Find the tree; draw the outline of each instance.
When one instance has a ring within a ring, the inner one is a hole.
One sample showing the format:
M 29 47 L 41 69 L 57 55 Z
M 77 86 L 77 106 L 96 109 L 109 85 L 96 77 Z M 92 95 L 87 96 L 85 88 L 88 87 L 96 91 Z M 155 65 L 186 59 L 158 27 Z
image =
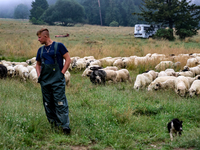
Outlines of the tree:
M 198 27 L 198 22 L 197 24 L 195 23 L 200 21 L 199 15 L 200 11 L 199 10 L 200 8 L 194 4 L 191 4 L 191 1 L 183 0 L 142 0 L 142 2 L 143 6 L 140 7 L 141 13 L 136 14 L 140 16 L 140 20 L 146 21 L 147 22 L 151 24 L 159 24 L 163 26 L 168 26 L 172 30 L 174 26 L 177 30 L 181 31 L 182 30 L 179 30 L 184 28 L 184 32 L 190 31 L 191 31 L 191 28 L 197 29 Z M 195 32 L 192 33 L 190 32 L 189 36 L 195 35 Z M 178 36 L 180 32 L 176 32 Z M 173 36 L 173 32 L 171 32 L 172 37 Z M 184 19 L 184 24 L 183 22 Z
M 42 21 L 41 20 L 40 18 L 45 11 L 46 10 L 47 10 L 49 6 L 46 0 L 35 0 L 34 2 L 33 0 L 31 7 L 32 5 L 32 9 L 30 11 L 30 20 L 33 24 L 37 24 Z
M 17 19 L 28 19 L 29 15 L 29 11 L 28 6 L 23 4 L 19 4 L 19 6 L 18 4 L 14 11 L 14 18 Z
M 84 18 L 85 14 L 83 6 L 82 6 L 78 3 L 72 0 L 57 0 L 57 2 L 53 5 L 49 7 L 42 16 L 41 19 L 46 22 L 50 24 L 54 24 L 54 22 L 60 22 L 65 26 L 71 23 L 80 23 L 84 21 Z

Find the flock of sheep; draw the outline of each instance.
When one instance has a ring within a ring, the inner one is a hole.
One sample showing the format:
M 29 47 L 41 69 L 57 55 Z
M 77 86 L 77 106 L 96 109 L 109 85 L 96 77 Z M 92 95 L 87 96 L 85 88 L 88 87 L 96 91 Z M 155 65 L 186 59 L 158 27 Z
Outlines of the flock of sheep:
M 131 84 L 131 78 L 129 72 L 127 68 L 133 65 L 137 67 L 140 64 L 148 64 L 156 61 L 159 62 L 155 67 L 155 71 L 151 70 L 137 75 L 133 88 L 136 90 L 144 89 L 148 88 L 148 91 L 162 89 L 171 88 L 175 90 L 175 92 L 181 96 L 186 96 L 188 92 L 190 96 L 194 96 L 194 94 L 200 94 L 200 65 L 198 65 L 200 61 L 200 54 L 196 53 L 190 54 L 183 54 L 166 56 L 163 54 L 156 54 L 158 53 L 150 54 L 150 53 L 145 56 L 141 57 L 137 56 L 123 57 L 107 57 L 100 59 L 96 59 L 92 56 L 82 57 L 84 58 L 76 57 L 71 57 L 71 63 L 69 68 L 67 72 L 65 73 L 66 85 L 70 85 L 70 71 L 76 68 L 78 70 L 84 70 L 81 76 L 84 77 L 89 77 L 91 82 L 95 84 L 103 84 L 107 81 L 115 83 L 120 82 L 124 82 L 129 81 Z M 18 76 L 25 81 L 29 79 L 37 83 L 37 79 L 38 79 L 35 67 L 36 63 L 35 56 L 25 62 L 12 62 L 4 60 L 0 61 L 0 73 L 1 77 L 5 77 L 5 73 L 2 71 L 6 69 L 6 76 L 13 77 Z M 188 60 L 182 71 L 177 72 L 173 71 L 180 65 L 179 59 L 183 59 Z M 107 66 L 104 68 L 101 66 Z

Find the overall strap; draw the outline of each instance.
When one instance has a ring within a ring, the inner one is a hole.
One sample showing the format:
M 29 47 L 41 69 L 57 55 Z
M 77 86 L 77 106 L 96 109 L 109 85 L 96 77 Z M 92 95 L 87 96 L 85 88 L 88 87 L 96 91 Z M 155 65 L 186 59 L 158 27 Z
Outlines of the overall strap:
M 42 58 L 42 54 L 44 49 L 44 46 L 41 47 L 41 52 L 40 57 L 43 64 L 44 62 L 44 58 Z
M 57 59 L 56 55 L 58 44 L 57 42 L 54 42 L 54 56 L 55 64 L 57 64 Z

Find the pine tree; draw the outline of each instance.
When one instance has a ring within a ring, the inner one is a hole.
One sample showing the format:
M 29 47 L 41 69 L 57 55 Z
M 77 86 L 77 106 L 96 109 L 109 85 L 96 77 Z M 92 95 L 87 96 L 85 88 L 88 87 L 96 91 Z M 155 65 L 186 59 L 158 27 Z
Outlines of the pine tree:
M 35 0 L 34 2 L 33 0 L 31 7 L 32 5 L 32 9 L 30 11 L 30 21 L 34 24 L 39 24 L 39 22 L 41 22 L 40 18 L 45 11 L 46 10 L 47 10 L 49 6 L 47 1 L 45 0 Z
M 180 32 L 176 32 L 177 35 L 180 35 L 184 28 L 184 32 L 188 32 L 191 33 L 185 36 L 185 37 L 194 35 L 197 33 L 194 31 L 190 32 L 192 30 L 192 28 L 196 30 L 197 28 L 198 30 L 198 23 L 200 20 L 199 13 L 200 15 L 200 7 L 195 5 L 196 4 L 191 4 L 191 1 L 183 0 L 142 0 L 142 2 L 143 6 L 140 7 L 141 13 L 137 13 L 140 17 L 140 21 L 141 20 L 145 21 L 151 24 L 161 24 L 159 25 L 170 27 L 168 28 L 173 29 L 174 28 Z M 171 32 L 171 33 L 173 37 L 173 32 Z M 184 37 L 180 37 L 183 38 L 185 38 Z

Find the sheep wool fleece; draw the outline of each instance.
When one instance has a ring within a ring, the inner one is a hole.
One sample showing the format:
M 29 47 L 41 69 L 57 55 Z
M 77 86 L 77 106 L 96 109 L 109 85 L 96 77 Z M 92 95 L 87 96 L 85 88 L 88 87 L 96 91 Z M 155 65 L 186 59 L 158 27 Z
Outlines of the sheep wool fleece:
M 45 64 L 43 59 L 41 58 L 42 62 L 41 67 L 41 73 L 39 78 L 38 79 L 39 84 L 40 82 L 43 98 L 43 103 L 48 121 L 53 125 L 58 126 L 56 127 L 61 127 L 64 129 L 70 129 L 69 126 L 68 106 L 67 97 L 66 99 L 65 90 L 65 81 L 64 74 L 62 74 L 56 59 L 57 42 L 54 46 L 55 58 L 55 64 Z M 42 55 L 44 47 L 43 45 L 41 52 L 41 57 Z

